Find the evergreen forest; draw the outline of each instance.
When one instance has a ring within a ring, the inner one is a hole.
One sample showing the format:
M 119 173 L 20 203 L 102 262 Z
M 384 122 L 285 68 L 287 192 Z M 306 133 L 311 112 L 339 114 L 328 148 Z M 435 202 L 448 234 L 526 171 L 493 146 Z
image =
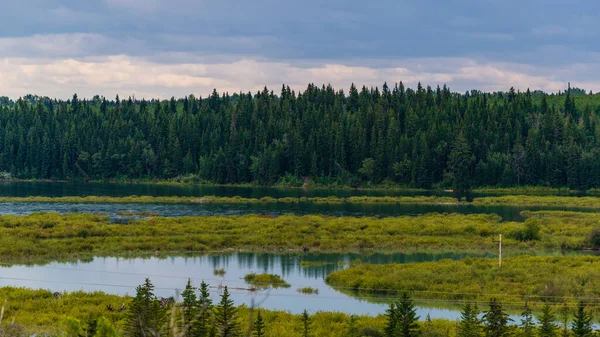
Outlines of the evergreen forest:
M 448 87 L 424 87 L 420 84 L 414 89 L 407 88 L 401 83 L 373 88 L 351 86 L 348 92 L 331 87 L 310 85 L 302 92 L 296 92 L 284 85 L 279 92 L 265 90 L 255 93 L 220 94 L 215 91 L 206 98 L 191 96 L 169 100 L 107 99 L 97 96 L 89 100 L 79 99 L 76 94 L 69 101 L 29 95 L 14 101 L 5 97 L 0 100 L 0 168 L 3 176 L 22 179 L 84 180 L 153 180 L 190 179 L 194 182 L 222 184 L 301 185 L 306 179 L 331 185 L 358 186 L 387 183 L 416 188 L 449 188 L 468 189 L 474 186 L 510 186 L 525 185 L 563 187 L 585 190 L 600 187 L 600 95 L 574 88 L 555 94 L 515 91 L 488 93 L 473 90 L 462 94 L 452 92 Z

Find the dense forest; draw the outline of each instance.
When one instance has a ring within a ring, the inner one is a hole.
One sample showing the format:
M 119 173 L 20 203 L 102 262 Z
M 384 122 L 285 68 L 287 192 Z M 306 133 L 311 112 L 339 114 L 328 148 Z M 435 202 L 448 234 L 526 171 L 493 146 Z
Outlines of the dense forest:
M 586 189 L 600 186 L 600 96 L 576 88 L 550 95 L 538 91 L 485 93 L 477 91 L 454 93 L 447 87 L 409 89 L 400 83 L 391 87 L 357 89 L 353 84 L 347 93 L 328 86 L 309 85 L 303 92 L 296 92 L 284 85 L 278 94 L 266 89 L 258 93 L 220 94 L 215 91 L 207 98 L 188 97 L 168 100 L 106 99 L 97 96 L 90 100 L 81 100 L 76 95 L 65 101 L 28 95 L 15 101 L 5 98 L 0 99 L 0 168 L 4 176 L 26 179 L 78 179 L 82 180 L 191 178 L 195 181 L 223 184 L 254 183 L 263 185 L 284 184 L 301 184 L 305 176 L 324 183 L 355 186 L 386 182 L 419 188 L 446 187 L 540 185 Z

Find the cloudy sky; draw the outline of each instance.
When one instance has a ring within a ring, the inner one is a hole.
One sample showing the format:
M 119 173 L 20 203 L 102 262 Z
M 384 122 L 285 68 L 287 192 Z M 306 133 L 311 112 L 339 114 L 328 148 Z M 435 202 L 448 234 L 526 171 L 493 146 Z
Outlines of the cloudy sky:
M 371 86 L 401 81 L 412 87 L 419 81 L 433 86 L 446 83 L 453 91 L 463 91 L 475 88 L 488 91 L 507 90 L 511 87 L 557 91 L 566 87 L 566 83 L 596 91 L 600 89 L 600 2 L 592 0 L 557 0 L 493 1 L 489 0 L 421 1 L 389 0 L 356 1 L 352 0 L 252 1 L 208 0 L 1 0 L 0 10 L 0 95 L 15 97 L 30 93 L 65 98 L 75 93 L 88 98 L 96 94 L 107 96 L 167 97 L 193 94 L 205 96 L 214 89 L 231 92 L 257 90 L 266 85 L 276 91 L 285 83 L 296 89 L 303 89 L 307 83 L 331 84 L 338 88 L 347 88 L 352 82 Z

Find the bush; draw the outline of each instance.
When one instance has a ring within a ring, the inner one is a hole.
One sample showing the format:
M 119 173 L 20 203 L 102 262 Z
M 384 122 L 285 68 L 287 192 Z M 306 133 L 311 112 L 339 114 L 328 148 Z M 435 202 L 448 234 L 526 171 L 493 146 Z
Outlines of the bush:
M 596 249 L 600 249 L 600 227 L 595 227 L 588 236 L 586 240 L 587 245 L 591 248 Z

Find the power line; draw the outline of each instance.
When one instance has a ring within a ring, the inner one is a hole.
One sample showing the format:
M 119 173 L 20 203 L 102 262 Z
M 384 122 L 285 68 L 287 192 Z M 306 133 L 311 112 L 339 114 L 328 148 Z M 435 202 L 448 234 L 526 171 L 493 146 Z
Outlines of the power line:
M 370 299 L 377 298 L 397 298 L 387 295 L 383 295 L 377 294 L 377 292 L 390 293 L 399 293 L 404 292 L 426 294 L 451 295 L 497 297 L 501 298 L 510 297 L 533 299 L 571 299 L 578 300 L 596 298 L 591 296 L 563 296 L 537 295 L 497 293 L 467 292 L 433 291 L 435 290 L 417 290 L 405 288 L 367 288 L 336 286 L 327 286 L 335 290 L 346 290 L 362 292 L 372 292 L 371 297 L 366 294 L 362 295 L 352 295 L 353 298 L 366 298 Z M 152 277 L 176 279 L 185 279 L 235 283 L 241 283 L 246 284 L 246 282 L 240 279 L 210 278 L 168 275 L 154 274 L 146 274 L 129 272 L 103 271 L 87 269 L 78 269 L 44 266 L 39 266 L 38 268 L 78 272 L 86 272 L 135 276 Z M 95 283 L 60 281 L 28 280 L 31 281 L 87 285 L 94 286 L 110 286 L 131 288 L 135 286 L 113 285 Z M 314 287 L 314 285 L 306 284 L 291 284 L 290 287 L 295 287 L 299 288 L 306 287 Z M 259 282 L 255 285 L 272 285 L 268 282 Z M 0 279 L 13 279 L 8 277 L 0 277 Z M 6 263 L 0 263 L 0 265 L 11 265 Z M 467 300 L 459 300 L 463 302 L 470 302 Z M 161 288 L 164 289 L 172 289 L 170 288 Z

